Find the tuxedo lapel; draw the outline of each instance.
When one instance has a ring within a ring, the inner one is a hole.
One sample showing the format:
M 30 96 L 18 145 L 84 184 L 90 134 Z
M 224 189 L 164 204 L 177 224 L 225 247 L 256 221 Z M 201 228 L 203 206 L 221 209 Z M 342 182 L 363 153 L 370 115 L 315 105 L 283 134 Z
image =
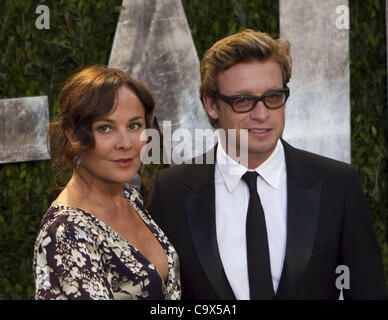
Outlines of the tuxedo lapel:
M 227 300 L 236 299 L 226 277 L 219 253 L 216 235 L 215 210 L 214 164 L 203 164 L 195 166 L 193 173 L 191 177 L 181 189 L 183 203 L 188 222 L 188 224 L 195 249 L 201 265 L 208 279 L 217 293 L 220 299 Z M 216 152 L 214 149 L 209 152 Z
M 287 172 L 287 237 L 286 252 L 282 274 L 276 296 L 276 299 L 291 299 L 293 292 L 296 288 L 308 264 L 312 252 L 318 220 L 322 185 L 321 180 L 315 181 L 304 167 L 303 157 L 300 157 L 299 152 L 282 140 L 284 146 Z

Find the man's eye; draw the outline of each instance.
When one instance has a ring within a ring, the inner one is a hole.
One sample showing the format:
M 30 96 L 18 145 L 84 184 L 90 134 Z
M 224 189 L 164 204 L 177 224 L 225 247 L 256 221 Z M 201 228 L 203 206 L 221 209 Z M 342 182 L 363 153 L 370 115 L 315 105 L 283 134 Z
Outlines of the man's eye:
M 250 99 L 247 97 L 241 97 L 243 98 L 236 99 L 234 102 L 234 106 L 237 107 L 241 107 L 250 106 L 252 103 L 252 99 Z
M 282 100 L 283 98 L 283 94 L 279 93 L 275 93 L 271 94 L 266 97 L 266 101 L 270 101 L 277 102 Z

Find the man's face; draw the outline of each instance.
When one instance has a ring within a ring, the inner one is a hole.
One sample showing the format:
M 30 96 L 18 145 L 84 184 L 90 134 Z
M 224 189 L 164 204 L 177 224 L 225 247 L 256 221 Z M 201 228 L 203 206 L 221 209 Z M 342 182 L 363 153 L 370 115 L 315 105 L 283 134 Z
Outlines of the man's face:
M 239 147 L 240 135 L 241 130 L 248 130 L 248 148 L 249 168 L 254 168 L 258 166 L 268 158 L 275 148 L 278 140 L 281 136 L 284 128 L 285 118 L 284 112 L 285 105 L 278 109 L 269 109 L 264 105 L 262 101 L 258 102 L 252 111 L 245 113 L 235 113 L 229 105 L 223 101 L 215 98 L 204 97 L 204 103 L 209 116 L 218 120 L 219 128 L 223 129 L 227 132 L 228 129 L 236 129 L 237 145 L 237 149 Z M 277 62 L 270 60 L 263 62 L 256 61 L 237 64 L 224 71 L 220 72 L 217 78 L 218 92 L 226 96 L 237 95 L 251 95 L 260 96 L 275 90 L 283 89 L 283 79 L 280 66 Z

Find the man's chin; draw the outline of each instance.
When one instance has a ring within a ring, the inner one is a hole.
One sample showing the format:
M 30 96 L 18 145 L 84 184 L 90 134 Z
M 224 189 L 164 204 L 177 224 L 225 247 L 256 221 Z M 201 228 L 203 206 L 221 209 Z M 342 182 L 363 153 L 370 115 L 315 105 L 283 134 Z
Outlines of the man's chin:
M 259 144 L 249 144 L 248 147 L 248 156 L 251 157 L 264 157 L 266 158 L 270 156 L 276 147 L 278 139 L 277 141 L 273 141 Z M 243 151 L 245 150 L 240 150 Z

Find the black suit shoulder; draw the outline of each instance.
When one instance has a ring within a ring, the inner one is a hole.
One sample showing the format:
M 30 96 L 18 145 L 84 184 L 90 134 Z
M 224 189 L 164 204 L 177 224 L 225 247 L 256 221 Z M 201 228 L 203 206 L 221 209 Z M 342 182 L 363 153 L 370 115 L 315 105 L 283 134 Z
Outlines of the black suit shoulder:
M 310 152 L 292 147 L 287 143 L 283 141 L 285 152 L 287 172 L 296 172 L 296 176 L 308 176 L 313 180 L 323 179 L 324 180 L 333 180 L 340 181 L 347 180 L 349 176 L 355 174 L 355 168 L 350 164 Z
M 159 176 L 158 178 L 163 181 L 172 181 L 178 183 L 184 183 L 188 177 L 191 177 L 194 173 L 195 169 L 196 168 L 194 167 L 199 165 L 191 164 L 180 164 L 178 165 L 174 165 L 168 168 L 163 169 L 159 171 Z
M 214 171 L 216 155 L 216 150 L 217 146 L 215 146 L 206 153 L 200 155 L 195 158 L 191 159 L 190 162 L 177 165 L 159 171 L 156 181 L 158 183 L 164 187 L 171 187 L 181 185 L 185 185 L 192 189 L 199 189 L 203 186 L 210 182 L 214 177 Z
M 336 160 L 320 155 L 293 147 L 283 140 L 282 140 L 285 151 L 287 170 L 289 172 L 296 172 L 296 176 L 300 177 L 307 176 L 313 180 L 324 179 L 346 180 L 349 176 L 355 173 L 354 167 L 350 164 Z M 179 164 L 159 171 L 157 180 L 164 186 L 169 186 L 186 184 L 190 181 L 194 181 L 198 175 L 202 176 L 204 172 L 214 172 L 214 164 L 198 164 L 197 159 L 200 158 L 205 159 L 205 155 L 202 155 L 195 159 L 192 159 L 191 163 Z M 215 150 L 211 151 L 215 153 Z

